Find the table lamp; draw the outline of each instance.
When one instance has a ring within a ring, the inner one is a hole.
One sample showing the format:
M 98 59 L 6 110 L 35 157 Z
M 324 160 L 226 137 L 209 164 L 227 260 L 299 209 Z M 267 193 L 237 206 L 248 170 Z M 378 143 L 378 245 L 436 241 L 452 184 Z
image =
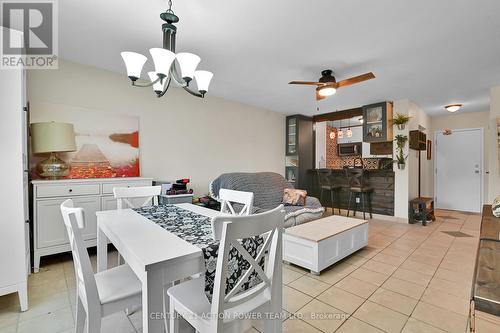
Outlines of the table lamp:
M 70 152 L 76 150 L 75 136 L 73 124 L 67 123 L 45 122 L 39 123 L 31 123 L 31 131 L 32 153 L 37 154 L 50 153 L 50 156 L 36 165 L 36 172 L 42 177 L 52 179 L 57 179 L 69 175 L 70 168 L 68 164 L 56 155 L 57 152 Z

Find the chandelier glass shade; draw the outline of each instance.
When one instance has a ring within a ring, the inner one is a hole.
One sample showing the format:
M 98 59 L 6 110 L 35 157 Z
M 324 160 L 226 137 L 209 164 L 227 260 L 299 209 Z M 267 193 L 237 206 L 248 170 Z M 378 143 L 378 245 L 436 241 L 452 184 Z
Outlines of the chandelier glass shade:
M 208 91 L 213 73 L 203 70 L 196 70 L 201 60 L 199 56 L 188 52 L 175 53 L 176 37 L 177 27 L 173 24 L 178 22 L 179 18 L 175 15 L 171 8 L 172 3 L 169 0 L 169 9 L 159 16 L 167 23 L 162 24 L 163 36 L 163 48 L 151 48 L 149 51 L 154 64 L 155 70 L 148 73 L 149 80 L 141 80 L 142 69 L 149 58 L 139 53 L 126 51 L 120 53 L 125 64 L 128 76 L 133 86 L 142 87 L 152 87 L 158 98 L 162 97 L 166 92 L 170 86 L 171 81 L 174 81 L 176 85 L 181 87 L 192 95 L 203 98 Z M 196 82 L 197 90 L 193 90 L 190 85 L 194 78 Z
M 141 54 L 133 52 L 122 52 L 121 55 L 126 65 L 127 73 L 128 77 L 133 81 L 138 80 L 141 74 L 142 69 L 147 60 L 147 57 Z

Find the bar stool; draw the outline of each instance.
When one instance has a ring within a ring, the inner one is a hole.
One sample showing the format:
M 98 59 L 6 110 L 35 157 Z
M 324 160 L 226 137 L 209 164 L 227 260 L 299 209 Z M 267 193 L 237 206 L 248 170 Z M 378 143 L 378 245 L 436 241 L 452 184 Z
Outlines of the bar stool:
M 355 199 L 355 204 L 353 212 L 354 212 L 353 216 L 357 215 L 356 214 L 358 204 L 357 199 L 359 196 L 362 203 L 363 213 L 363 219 L 365 219 L 365 212 L 366 214 L 365 204 L 366 198 L 368 202 L 369 215 L 372 219 L 371 193 L 373 192 L 373 188 L 368 186 L 365 184 L 364 169 L 356 168 L 352 168 L 350 169 L 346 169 L 349 187 L 349 196 L 347 216 L 349 216 L 349 212 L 351 208 L 351 203 L 353 192 Z
M 320 189 L 320 203 L 322 200 L 324 191 L 329 191 L 330 193 L 331 207 L 332 211 L 332 215 L 334 215 L 334 196 L 337 202 L 339 214 L 341 213 L 340 208 L 340 195 L 341 185 L 336 185 L 333 181 L 333 174 L 331 169 L 317 169 L 318 180 Z

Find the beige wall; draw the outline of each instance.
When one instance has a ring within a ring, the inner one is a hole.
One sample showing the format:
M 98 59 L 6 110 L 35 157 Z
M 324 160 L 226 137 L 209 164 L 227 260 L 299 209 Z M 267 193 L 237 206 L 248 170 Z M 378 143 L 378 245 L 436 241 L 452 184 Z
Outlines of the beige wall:
M 487 134 L 487 139 L 490 144 L 488 149 L 489 153 L 489 159 L 488 163 L 489 167 L 488 194 L 488 203 L 491 203 L 497 195 L 500 195 L 500 173 L 499 166 L 500 162 L 499 157 L 499 137 L 497 124 L 497 120 L 500 115 L 500 86 L 496 86 L 491 89 L 490 100 L 490 107 L 489 124 L 490 130 Z
M 408 201 L 418 196 L 418 154 L 421 153 L 421 196 L 431 196 L 432 180 L 431 182 L 429 173 L 433 170 L 428 166 L 432 162 L 426 160 L 426 155 L 425 151 L 420 152 L 409 149 L 409 142 L 407 142 L 405 149 L 405 155 L 407 157 L 405 170 L 398 170 L 396 163 L 393 168 L 395 173 L 395 216 L 406 222 L 408 217 Z M 394 136 L 399 135 L 405 135 L 409 137 L 409 131 L 414 130 L 422 129 L 429 137 L 430 119 L 423 109 L 408 99 L 394 101 L 394 114 L 398 113 L 411 116 L 410 120 L 403 131 L 394 126 Z M 396 146 L 394 143 L 394 149 L 393 153 L 396 157 Z
M 134 115 L 140 117 L 140 132 L 141 166 L 142 175 L 164 180 L 173 180 L 186 177 L 191 178 L 191 185 L 198 196 L 208 193 L 208 182 L 223 172 L 244 171 L 272 171 L 283 174 L 285 153 L 284 148 L 285 115 L 211 96 L 202 99 L 196 98 L 179 89 L 171 89 L 163 98 L 157 99 L 151 88 L 137 88 L 130 86 L 127 76 L 91 67 L 60 61 L 58 70 L 31 70 L 28 77 L 28 95 L 31 106 L 31 122 L 58 120 L 63 120 L 66 112 L 83 112 L 98 120 L 100 114 L 113 114 Z
M 409 179 L 409 170 L 408 166 L 403 170 L 399 170 L 396 164 L 394 164 L 393 168 L 395 175 L 394 212 L 394 216 L 398 218 L 403 222 L 407 222 L 408 216 Z M 407 99 L 394 101 L 393 110 L 393 114 L 399 113 L 404 115 L 408 115 L 410 110 L 410 101 Z M 409 126 L 406 126 L 404 130 L 400 130 L 394 125 L 394 136 L 399 135 L 408 135 L 409 130 Z M 393 146 L 393 156 L 396 156 L 397 152 L 396 147 L 396 143 Z M 407 143 L 404 151 L 405 157 L 409 152 L 408 145 Z
M 421 175 L 420 176 L 421 196 L 427 197 L 432 195 L 432 182 L 431 178 L 432 168 L 432 162 L 426 159 L 426 151 L 418 151 L 410 149 L 408 155 L 409 183 L 409 189 L 408 198 L 411 199 L 418 197 L 418 188 L 419 184 L 418 179 L 418 159 L 420 154 Z M 422 130 L 429 139 L 430 129 L 430 119 L 423 109 L 414 103 L 409 101 L 409 114 L 411 118 L 408 125 L 408 130 Z
M 485 133 L 484 140 L 484 168 L 486 173 L 489 169 L 489 157 L 491 154 L 491 143 L 489 139 L 489 119 L 490 111 L 484 111 L 482 112 L 460 113 L 447 113 L 441 116 L 430 118 L 431 128 L 431 139 L 434 144 L 434 133 L 442 131 L 444 129 L 483 128 Z M 428 166 L 428 170 L 430 177 L 429 179 L 431 187 L 431 195 L 434 195 L 434 190 L 433 186 L 434 178 L 434 169 L 435 155 L 433 150 L 432 162 Z M 484 178 L 484 201 L 488 203 L 489 174 L 485 173 Z

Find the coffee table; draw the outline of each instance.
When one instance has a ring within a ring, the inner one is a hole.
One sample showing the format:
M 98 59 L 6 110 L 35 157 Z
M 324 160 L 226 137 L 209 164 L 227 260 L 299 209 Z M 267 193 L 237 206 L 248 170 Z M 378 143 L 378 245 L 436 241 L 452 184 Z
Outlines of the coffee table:
M 362 248 L 368 244 L 368 221 L 340 216 L 330 216 L 292 227 L 287 228 L 283 236 L 283 261 L 295 264 L 299 266 L 310 270 L 314 275 L 319 275 L 322 270 Z

